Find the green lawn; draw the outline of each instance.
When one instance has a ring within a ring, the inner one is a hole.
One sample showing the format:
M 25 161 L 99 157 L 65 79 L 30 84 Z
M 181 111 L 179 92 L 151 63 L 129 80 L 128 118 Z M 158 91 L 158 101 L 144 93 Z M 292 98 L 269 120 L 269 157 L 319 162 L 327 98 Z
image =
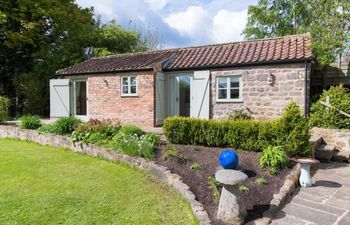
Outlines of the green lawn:
M 94 224 L 98 225 L 105 224 L 187 224 L 198 224 L 187 202 L 174 190 L 168 186 L 160 183 L 145 173 L 121 163 L 114 163 L 61 149 L 10 139 L 0 139 L 0 224 Z

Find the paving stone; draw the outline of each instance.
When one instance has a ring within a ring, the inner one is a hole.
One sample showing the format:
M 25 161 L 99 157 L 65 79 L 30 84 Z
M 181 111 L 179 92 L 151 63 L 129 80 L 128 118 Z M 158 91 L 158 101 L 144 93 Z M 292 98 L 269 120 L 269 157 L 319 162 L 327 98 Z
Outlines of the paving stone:
M 279 211 L 276 215 L 275 217 L 270 224 L 273 225 L 306 225 L 306 222 L 294 216 L 288 215 L 282 211 Z
M 297 204 L 311 208 L 319 210 L 325 212 L 331 213 L 339 216 L 343 214 L 346 211 L 343 209 L 337 208 L 332 206 L 326 205 L 319 203 L 312 202 L 301 199 L 297 197 L 292 199 L 291 203 Z
M 338 225 L 349 225 L 350 223 L 350 212 L 348 211 L 346 215 L 338 222 Z
M 292 203 L 287 205 L 283 211 L 289 215 L 289 214 L 299 218 L 305 220 L 321 225 L 328 225 L 332 224 L 337 220 L 337 216 L 327 213 L 313 209 L 298 205 Z
M 327 205 L 328 205 L 341 208 L 343 209 L 350 210 L 350 204 L 349 200 L 347 200 L 340 198 L 338 198 L 332 197 L 328 199 L 325 203 Z

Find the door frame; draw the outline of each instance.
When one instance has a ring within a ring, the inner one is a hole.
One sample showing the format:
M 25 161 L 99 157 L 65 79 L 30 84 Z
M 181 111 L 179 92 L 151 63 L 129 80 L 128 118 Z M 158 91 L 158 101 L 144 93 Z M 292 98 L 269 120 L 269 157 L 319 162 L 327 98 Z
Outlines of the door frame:
M 189 81 L 191 82 L 190 89 L 190 96 L 192 95 L 192 91 L 193 71 L 180 71 L 182 72 L 178 72 L 166 73 L 165 75 L 166 79 L 167 91 L 168 102 L 167 107 L 168 116 L 179 116 L 180 114 L 180 97 L 179 88 L 180 76 L 189 76 L 191 80 Z M 174 80 L 176 80 L 175 84 L 173 87 L 172 82 Z M 190 115 L 191 113 L 191 107 L 190 109 Z M 190 100 L 191 102 L 191 97 Z
M 71 101 L 72 102 L 71 106 L 72 108 L 71 113 L 74 117 L 79 118 L 84 121 L 87 121 L 89 117 L 89 113 L 88 108 L 89 110 L 88 91 L 88 79 L 72 79 L 71 82 L 71 92 L 72 96 Z M 79 82 L 85 82 L 86 84 L 86 115 L 77 115 L 76 112 L 76 83 Z

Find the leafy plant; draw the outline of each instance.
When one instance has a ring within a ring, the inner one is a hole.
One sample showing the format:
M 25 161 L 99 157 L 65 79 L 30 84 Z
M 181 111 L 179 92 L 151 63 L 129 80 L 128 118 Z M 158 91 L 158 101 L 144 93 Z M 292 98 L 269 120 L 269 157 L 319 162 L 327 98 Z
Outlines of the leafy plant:
M 51 133 L 55 134 L 62 135 L 72 134 L 74 130 L 78 125 L 82 123 L 82 122 L 80 119 L 72 117 L 65 117 L 59 119 L 52 124 L 43 126 L 38 130 L 40 134 L 41 133 Z
M 267 146 L 260 155 L 259 164 L 262 167 L 268 167 L 271 175 L 276 175 L 279 169 L 283 169 L 284 167 L 288 166 L 289 163 L 287 155 L 283 150 L 284 149 L 280 146 Z
M 24 129 L 31 129 L 35 130 L 42 126 L 41 122 L 41 118 L 37 115 L 25 115 L 20 118 L 20 127 Z
M 143 130 L 137 126 L 133 125 L 125 125 L 124 127 L 123 125 L 119 131 L 119 133 L 122 133 L 126 135 L 138 135 L 136 136 L 140 137 L 146 133 Z
M 248 192 L 249 190 L 249 188 L 248 187 L 244 185 L 240 185 L 239 188 L 240 191 L 243 192 Z
M 236 120 L 241 119 L 246 120 L 250 120 L 253 118 L 250 115 L 245 112 L 243 111 L 245 110 L 237 110 L 230 112 L 228 116 L 228 119 L 231 120 Z
M 115 139 L 114 137 L 112 146 L 115 150 L 120 151 L 125 154 L 132 156 L 136 156 L 143 157 L 149 159 L 153 159 L 154 157 L 153 147 L 151 143 L 142 136 L 140 137 L 136 135 L 138 134 L 127 134 L 121 133 L 123 134 L 117 134 Z
M 0 123 L 4 121 L 8 118 L 8 112 L 10 105 L 10 100 L 8 98 L 1 96 L 0 97 Z
M 212 190 L 212 195 L 215 202 L 218 203 L 220 199 L 220 193 L 219 189 L 220 187 L 220 183 L 214 178 L 216 177 L 210 176 L 209 176 L 207 181 L 210 186 Z
M 346 129 L 350 129 L 350 118 L 342 114 L 335 109 L 336 108 L 343 111 L 349 113 L 350 113 L 350 91 L 342 85 L 338 86 L 333 86 L 328 90 L 324 90 L 322 95 L 320 97 L 316 102 L 312 104 L 311 109 L 310 123 L 312 127 L 313 126 L 327 128 Z M 321 103 L 325 103 L 328 95 L 330 103 L 334 108 L 328 108 Z
M 198 163 L 194 163 L 189 167 L 193 170 L 196 170 L 201 169 L 201 165 Z
M 169 145 L 166 150 L 165 152 L 164 159 L 165 160 L 169 160 L 169 159 L 173 160 L 178 163 L 181 164 L 186 164 L 187 159 L 185 157 L 181 156 L 179 152 L 173 145 Z
M 260 177 L 256 179 L 255 183 L 258 185 L 266 185 L 267 183 L 266 179 L 262 177 Z
M 153 134 L 149 133 L 144 135 L 144 139 L 146 139 L 152 146 L 154 148 L 158 146 L 159 146 L 160 142 L 160 136 L 156 134 Z

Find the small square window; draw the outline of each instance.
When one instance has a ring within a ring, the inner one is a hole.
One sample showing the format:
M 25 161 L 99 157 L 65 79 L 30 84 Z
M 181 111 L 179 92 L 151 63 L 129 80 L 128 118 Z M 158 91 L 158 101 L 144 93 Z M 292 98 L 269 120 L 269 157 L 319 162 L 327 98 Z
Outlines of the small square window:
M 241 91 L 240 76 L 235 75 L 237 76 L 218 77 L 217 80 L 217 100 L 220 101 L 240 101 L 241 99 Z
M 137 81 L 136 76 L 128 76 L 126 77 L 122 77 L 122 96 L 136 96 L 137 94 Z

